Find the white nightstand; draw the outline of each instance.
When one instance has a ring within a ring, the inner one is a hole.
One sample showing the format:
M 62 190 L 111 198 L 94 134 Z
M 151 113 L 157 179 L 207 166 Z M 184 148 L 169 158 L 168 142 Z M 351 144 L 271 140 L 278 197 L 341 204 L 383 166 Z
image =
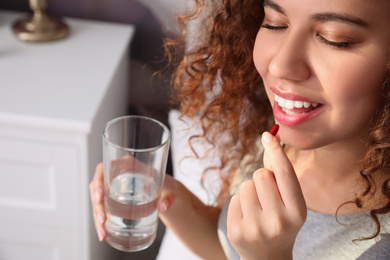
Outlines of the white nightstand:
M 19 41 L 12 33 L 11 24 L 25 14 L 1 11 L 0 16 L 0 260 L 86 260 L 108 259 L 114 251 L 105 243 L 99 243 L 92 222 L 88 186 L 94 172 L 96 164 L 101 161 L 101 135 L 104 125 L 109 119 L 126 114 L 127 104 L 129 46 L 134 30 L 133 26 L 74 19 L 64 19 L 71 29 L 70 35 L 64 40 L 46 43 L 27 43 Z

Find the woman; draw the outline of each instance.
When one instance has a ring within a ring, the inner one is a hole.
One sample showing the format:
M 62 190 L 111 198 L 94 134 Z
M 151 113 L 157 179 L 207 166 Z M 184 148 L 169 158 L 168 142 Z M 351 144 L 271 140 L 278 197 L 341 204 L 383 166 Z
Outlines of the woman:
M 159 206 L 161 219 L 191 250 L 206 259 L 390 259 L 390 253 L 390 157 L 390 100 L 389 89 L 390 32 L 390 0 L 336 0 L 332 1 L 310 0 L 297 1 L 289 0 L 238 1 L 215 1 L 206 29 L 203 44 L 188 52 L 178 68 L 175 82 L 184 115 L 199 116 L 204 132 L 204 138 L 213 143 L 221 153 L 221 176 L 223 187 L 216 207 L 206 207 L 178 182 L 168 177 Z M 93 194 L 101 187 L 102 171 L 98 168 L 91 186 L 91 195 L 97 221 L 96 228 L 104 240 L 104 213 L 101 196 L 96 199 Z M 281 127 L 276 138 L 265 131 L 272 126 L 273 118 Z M 238 190 L 233 190 L 237 181 L 242 182 Z M 230 200 L 229 193 L 236 193 Z

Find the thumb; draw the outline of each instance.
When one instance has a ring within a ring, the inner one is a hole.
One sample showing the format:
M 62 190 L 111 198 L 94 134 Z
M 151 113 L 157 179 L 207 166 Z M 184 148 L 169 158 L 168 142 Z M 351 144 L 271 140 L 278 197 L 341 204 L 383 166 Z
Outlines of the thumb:
M 266 149 L 265 151 L 264 149 L 263 158 L 263 164 L 264 168 L 268 169 L 269 171 L 273 172 L 273 168 L 268 154 Z
M 264 149 L 263 162 L 264 168 L 265 168 L 273 172 L 278 165 L 276 164 L 282 163 L 286 157 L 286 155 L 278 138 L 272 135 L 268 132 L 264 132 L 262 136 L 262 141 Z
M 175 199 L 175 194 L 171 190 L 164 188 L 163 189 L 157 206 L 158 208 L 160 213 L 164 213 L 168 211 L 172 204 L 174 203 Z
M 270 142 L 274 139 L 276 138 L 278 140 L 276 137 L 279 129 L 279 125 L 277 124 L 276 124 L 270 129 L 269 133 L 264 133 L 264 137 L 269 140 L 266 141 Z M 268 169 L 268 170 L 273 172 L 273 169 L 272 164 L 270 160 L 269 155 L 267 151 L 269 149 L 264 149 L 263 158 L 263 164 L 264 168 Z

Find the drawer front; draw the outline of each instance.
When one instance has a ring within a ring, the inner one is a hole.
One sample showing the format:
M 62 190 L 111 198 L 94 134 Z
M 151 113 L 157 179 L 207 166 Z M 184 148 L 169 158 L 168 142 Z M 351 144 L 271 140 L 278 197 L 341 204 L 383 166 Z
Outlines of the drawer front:
M 30 226 L 31 227 L 10 226 L 0 225 L 0 259 L 9 260 L 20 260 L 24 259 L 35 260 L 75 260 L 80 259 L 80 242 L 79 237 L 75 231 L 56 229 L 47 229 Z
M 78 149 L 74 146 L 70 146 L 46 143 L 40 143 L 29 140 L 20 140 L 0 137 L 0 213 L 0 222 L 27 226 L 31 225 L 59 227 L 66 228 L 77 228 L 78 213 L 78 199 L 79 189 L 77 177 L 80 176 L 78 164 Z

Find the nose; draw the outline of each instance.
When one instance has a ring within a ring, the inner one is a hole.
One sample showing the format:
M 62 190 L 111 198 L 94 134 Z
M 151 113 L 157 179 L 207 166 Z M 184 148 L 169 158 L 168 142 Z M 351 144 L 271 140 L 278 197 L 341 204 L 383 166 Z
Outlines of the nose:
M 277 78 L 282 79 L 297 81 L 302 81 L 308 79 L 310 76 L 310 67 L 308 63 L 308 57 L 307 44 L 302 36 L 292 31 L 289 31 L 280 43 L 275 53 L 269 64 L 269 70 L 272 75 Z

